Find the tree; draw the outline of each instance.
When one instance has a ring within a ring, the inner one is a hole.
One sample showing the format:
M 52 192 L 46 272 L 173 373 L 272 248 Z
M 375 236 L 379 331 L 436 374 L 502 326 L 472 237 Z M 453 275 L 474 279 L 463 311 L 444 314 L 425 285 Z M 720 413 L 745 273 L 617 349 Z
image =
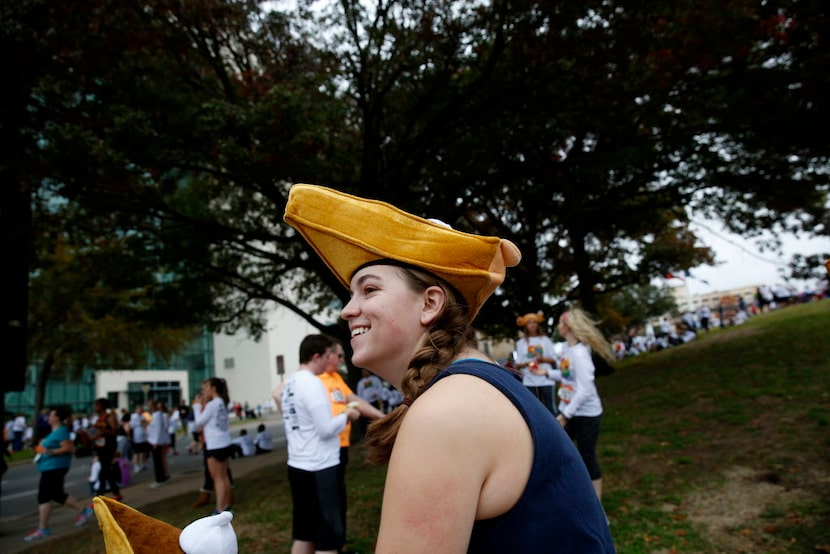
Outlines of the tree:
M 460 229 L 509 237 L 524 251 L 524 260 L 476 322 L 494 334 L 511 334 L 514 314 L 578 298 L 589 311 L 605 304 L 601 297 L 674 269 L 687 269 L 712 258 L 688 228 L 691 214 L 727 217 L 746 234 L 758 227 L 782 225 L 794 214 L 806 229 L 825 233 L 827 183 L 821 177 L 823 145 L 790 134 L 782 141 L 794 149 L 768 158 L 760 140 L 773 134 L 734 101 L 749 100 L 753 89 L 741 80 L 751 75 L 754 83 L 774 74 L 795 103 L 802 122 L 826 109 L 823 76 L 799 88 L 826 51 L 825 40 L 810 46 L 807 37 L 821 37 L 826 29 L 811 21 L 792 55 L 799 63 L 769 64 L 788 55 L 788 43 L 757 32 L 764 15 L 790 10 L 799 18 L 817 18 L 821 9 L 806 2 L 653 5 L 641 1 L 589 2 L 378 2 L 372 5 L 353 0 L 267 11 L 255 1 L 146 2 L 139 5 L 103 0 L 69 8 L 28 0 L 44 13 L 32 25 L 36 42 L 48 53 L 29 94 L 22 131 L 37 148 L 26 155 L 29 182 L 53 185 L 53 193 L 92 216 L 106 215 L 108 235 L 143 237 L 156 256 L 152 262 L 188 290 L 193 285 L 213 327 L 260 329 L 259 311 L 271 302 L 287 307 L 318 327 L 317 309 L 347 294 L 298 235 L 279 221 L 291 182 L 313 182 L 392 202 L 412 212 L 441 219 Z M 183 298 L 171 285 L 169 303 Z
M 36 385 L 35 414 L 43 407 L 46 385 L 53 376 L 77 377 L 84 368 L 141 368 L 150 355 L 167 360 L 198 334 L 198 315 L 188 312 L 187 306 L 177 302 L 174 307 L 166 303 L 167 276 L 155 274 L 156 265 L 143 263 L 152 257 L 134 237 L 116 237 L 94 236 L 85 241 L 76 236 L 71 239 L 62 231 L 45 223 L 63 224 L 70 220 L 71 215 L 52 208 L 48 214 L 38 213 L 39 231 L 35 237 L 38 264 L 30 279 L 28 352 L 30 361 L 38 365 Z
M 606 329 L 613 332 L 623 332 L 627 336 L 630 331 L 644 325 L 651 318 L 658 317 L 670 312 L 677 312 L 676 301 L 666 287 L 658 287 L 650 284 L 624 288 L 612 297 L 610 301 L 609 318 L 609 324 Z

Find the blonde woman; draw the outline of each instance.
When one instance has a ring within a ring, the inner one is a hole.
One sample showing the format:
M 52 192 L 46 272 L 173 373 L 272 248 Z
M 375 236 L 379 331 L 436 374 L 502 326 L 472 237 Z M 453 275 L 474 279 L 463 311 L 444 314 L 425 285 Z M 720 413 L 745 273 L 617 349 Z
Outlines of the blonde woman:
M 595 367 L 590 355 L 592 351 L 610 363 L 614 361 L 614 355 L 611 347 L 588 314 L 581 309 L 571 309 L 560 316 L 557 330 L 566 342 L 559 364 L 558 379 L 560 383 L 558 394 L 560 398 L 558 421 L 576 444 L 579 453 L 586 465 L 598 498 L 602 496 L 602 483 L 601 472 L 596 454 L 596 450 L 600 429 L 600 422 L 603 411 L 602 403 L 595 384 Z

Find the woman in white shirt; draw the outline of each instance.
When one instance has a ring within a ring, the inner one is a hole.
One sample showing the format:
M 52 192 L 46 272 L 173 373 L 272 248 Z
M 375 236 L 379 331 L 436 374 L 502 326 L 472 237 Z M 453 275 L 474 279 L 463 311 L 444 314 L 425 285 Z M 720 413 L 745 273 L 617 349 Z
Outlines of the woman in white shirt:
M 588 314 L 581 309 L 572 309 L 562 314 L 557 329 L 560 335 L 565 338 L 566 344 L 560 363 L 560 371 L 550 372 L 557 374 L 556 378 L 561 378 L 559 389 L 560 404 L 557 419 L 574 442 L 585 464 L 597 495 L 601 500 L 602 488 L 601 472 L 597 459 L 596 450 L 600 429 L 600 421 L 603 410 L 602 404 L 595 384 L 595 368 L 591 355 L 592 351 L 612 364 L 614 360 L 613 351 Z
M 229 394 L 227 384 L 224 379 L 214 377 L 206 380 L 202 383 L 202 393 L 206 402 L 201 411 L 195 419 L 196 428 L 202 431 L 204 437 L 208 469 L 214 483 L 216 506 L 215 514 L 230 509 L 231 499 L 231 485 L 228 473 L 228 462 L 234 451 L 229 431 L 229 420 L 227 407 L 229 400 Z
M 554 356 L 554 345 L 550 338 L 543 333 L 544 316 L 542 312 L 526 314 L 517 318 L 517 325 L 524 329 L 524 337 L 519 339 L 516 344 L 516 368 L 522 371 L 522 384 L 533 393 L 552 414 L 556 415 L 557 411 L 554 402 L 554 394 L 555 380 L 548 376 L 548 372 L 556 368 L 556 360 Z

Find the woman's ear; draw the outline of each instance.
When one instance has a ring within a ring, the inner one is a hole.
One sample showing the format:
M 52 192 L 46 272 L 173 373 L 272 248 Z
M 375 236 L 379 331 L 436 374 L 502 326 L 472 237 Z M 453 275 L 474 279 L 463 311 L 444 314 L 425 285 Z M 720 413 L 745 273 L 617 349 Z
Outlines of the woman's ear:
M 427 288 L 423 293 L 424 303 L 420 319 L 422 325 L 427 326 L 437 319 L 443 312 L 446 300 L 445 291 L 439 286 L 434 285 Z

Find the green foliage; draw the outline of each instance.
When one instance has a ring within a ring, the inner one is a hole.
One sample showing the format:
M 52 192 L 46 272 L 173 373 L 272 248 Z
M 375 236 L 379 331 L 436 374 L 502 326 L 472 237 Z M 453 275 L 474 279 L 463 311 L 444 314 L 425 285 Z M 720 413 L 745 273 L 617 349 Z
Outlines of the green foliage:
M 622 332 L 643 326 L 649 318 L 657 317 L 668 313 L 677 311 L 677 305 L 668 288 L 649 285 L 637 285 L 626 287 L 612 296 L 610 307 L 604 318 L 605 324 L 616 323 L 614 331 Z
M 26 63 L 12 64 L 7 74 L 19 75 L 12 104 L 15 182 L 79 210 L 101 237 L 138 237 L 171 282 L 158 300 L 171 307 L 183 302 L 213 329 L 262 331 L 262 310 L 273 301 L 320 327 L 320 308 L 348 295 L 298 235 L 280 221 L 290 183 L 315 182 L 386 201 L 466 230 L 509 237 L 521 247 L 524 257 L 477 323 L 494 336 L 512 334 L 515 314 L 576 300 L 594 312 L 614 293 L 664 274 L 711 261 L 711 253 L 688 228 L 692 214 L 721 218 L 742 234 L 796 227 L 808 233 L 827 233 L 827 143 L 819 122 L 826 120 L 828 91 L 825 9 L 819 2 L 791 1 L 651 5 L 640 1 L 590 2 L 393 2 L 374 5 L 354 0 L 290 6 L 250 1 L 144 2 L 140 4 L 98 0 L 77 5 L 24 0 L 2 6 L 7 52 L 26 52 Z M 82 218 L 73 218 L 66 232 L 88 228 Z

